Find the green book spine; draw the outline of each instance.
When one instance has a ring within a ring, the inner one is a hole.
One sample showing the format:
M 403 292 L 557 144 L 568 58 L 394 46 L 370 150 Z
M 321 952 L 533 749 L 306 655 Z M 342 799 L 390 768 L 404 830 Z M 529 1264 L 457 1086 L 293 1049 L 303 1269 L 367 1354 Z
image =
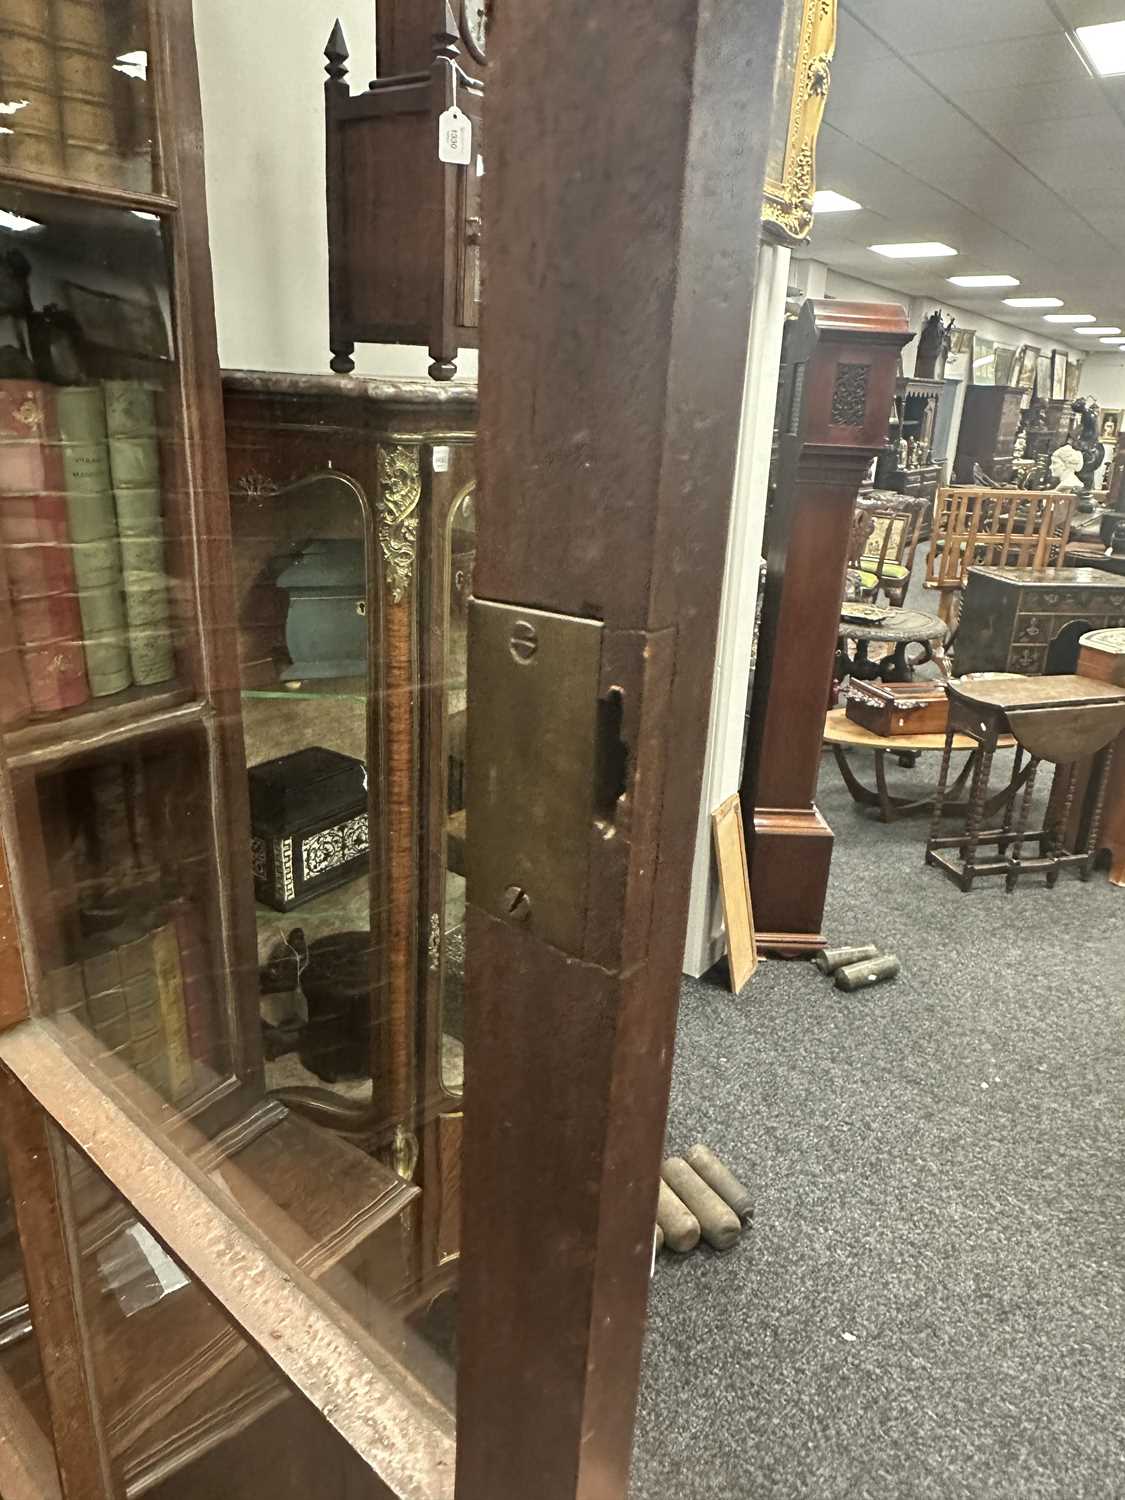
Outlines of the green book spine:
M 69 529 L 83 630 L 83 642 L 91 692 L 94 697 L 119 693 L 133 682 L 128 637 L 115 504 L 112 487 L 104 405 L 100 386 L 64 387 L 57 392 L 58 421 Z
M 46 973 L 43 976 L 50 1014 L 55 1015 L 69 1014 L 89 1025 L 89 1015 L 81 964 L 74 963 Z
M 154 685 L 175 677 L 165 552 L 158 429 L 155 390 L 141 382 L 120 380 L 103 382 L 110 471 L 114 491 L 118 531 L 123 541 L 124 589 L 132 672 L 137 684 Z
M 166 924 L 152 933 L 152 949 L 166 1049 L 170 1096 L 173 1101 L 180 1101 L 192 1092 L 194 1079 L 189 1041 L 182 969 L 175 929 L 171 924 Z
M 145 933 L 134 940 L 121 945 L 120 960 L 130 1032 L 132 1061 L 137 1074 L 165 1097 L 170 1097 L 170 1078 L 167 1043 L 162 1020 L 161 1000 L 152 933 Z
M 111 948 L 91 955 L 81 965 L 86 996 L 87 1015 L 91 1029 L 110 1053 L 121 1056 L 125 1062 L 131 1062 L 131 1033 L 117 950 Z

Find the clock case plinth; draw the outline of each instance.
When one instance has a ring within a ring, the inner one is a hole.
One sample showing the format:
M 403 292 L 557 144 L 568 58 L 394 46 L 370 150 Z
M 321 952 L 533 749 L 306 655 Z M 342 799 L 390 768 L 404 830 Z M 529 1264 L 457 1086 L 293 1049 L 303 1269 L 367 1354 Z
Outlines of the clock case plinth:
M 349 56 L 342 28 L 337 21 L 326 48 L 325 114 L 331 368 L 337 373 L 352 373 L 357 343 L 421 344 L 429 349 L 433 379 L 452 379 L 461 348 L 478 346 L 483 151 L 483 16 L 480 0 L 425 0 L 412 4 L 383 0 L 378 15 L 379 75 L 359 94 L 347 82 Z M 472 124 L 472 151 L 468 165 L 445 164 L 438 159 L 439 117 L 455 104 Z

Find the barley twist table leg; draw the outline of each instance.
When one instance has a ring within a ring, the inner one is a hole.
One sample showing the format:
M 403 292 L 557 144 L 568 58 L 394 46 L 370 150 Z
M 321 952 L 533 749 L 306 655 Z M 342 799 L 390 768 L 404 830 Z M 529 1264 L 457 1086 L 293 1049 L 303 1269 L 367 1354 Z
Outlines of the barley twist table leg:
M 1022 745 L 1017 744 L 1012 770 L 1010 787 L 1005 805 L 1002 823 L 1002 837 L 998 844 L 998 853 L 1002 858 L 1006 853 L 1011 841 L 1009 836 L 1011 833 L 1017 798 L 1019 778 L 1023 765 L 1024 751 Z
M 945 799 L 952 756 L 954 731 L 951 727 L 947 729 L 937 789 L 935 791 L 929 838 L 926 849 L 926 864 L 932 863 L 933 841 L 939 836 L 943 807 Z
M 1066 852 L 1064 843 L 1073 805 L 1078 777 L 1078 764 L 1073 762 L 1065 768 L 1065 794 L 1060 812 L 1047 831 L 1046 848 L 1044 852 L 1054 857 L 1056 862 L 1053 868 L 1048 871 L 1046 883 L 1048 888 L 1053 888 L 1057 883 L 1060 871 L 1058 860 L 1061 854 Z
M 1102 763 L 1098 774 L 1097 795 L 1091 818 L 1085 861 L 1080 868 L 1080 878 L 1084 881 L 1088 881 L 1092 872 L 1098 850 L 1098 844 L 1105 807 L 1105 801 L 1117 743 L 1112 741 L 1101 754 Z
M 1023 841 L 1027 826 L 1038 767 L 1040 763 L 1037 757 L 1030 756 L 1023 796 L 1015 832 L 1014 843 L 1009 855 L 1005 886 L 1007 893 L 1014 891 L 1020 874 L 1020 861 Z
M 975 874 L 976 855 L 979 842 L 980 829 L 991 773 L 996 734 L 990 731 L 988 740 L 982 745 L 970 795 L 969 809 L 965 830 L 965 839 L 960 848 L 963 867 L 961 881 L 963 890 L 970 891 Z

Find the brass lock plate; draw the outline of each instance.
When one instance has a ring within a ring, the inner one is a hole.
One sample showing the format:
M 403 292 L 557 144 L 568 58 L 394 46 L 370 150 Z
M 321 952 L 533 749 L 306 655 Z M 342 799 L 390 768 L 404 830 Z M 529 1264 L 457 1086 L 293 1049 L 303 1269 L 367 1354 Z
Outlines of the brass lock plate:
M 469 901 L 499 918 L 520 923 L 538 938 L 580 958 L 585 930 L 591 844 L 598 807 L 599 765 L 605 755 L 598 738 L 605 711 L 598 698 L 604 626 L 598 621 L 473 599 L 469 607 L 469 694 L 466 781 L 466 857 Z

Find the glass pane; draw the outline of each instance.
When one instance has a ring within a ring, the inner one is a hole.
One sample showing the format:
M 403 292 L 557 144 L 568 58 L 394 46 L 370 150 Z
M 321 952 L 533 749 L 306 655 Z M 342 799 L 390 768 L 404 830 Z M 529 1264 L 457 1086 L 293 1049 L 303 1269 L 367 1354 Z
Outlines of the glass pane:
M 232 511 L 241 630 L 243 719 L 252 827 L 250 858 L 254 876 L 267 1081 L 272 1087 L 330 1085 L 343 1100 L 363 1101 L 371 1095 L 372 1026 L 369 999 L 372 963 L 368 785 L 368 577 L 366 501 L 358 486 L 339 475 L 323 474 L 279 491 L 245 497 Z
M 32 902 L 39 961 L 42 968 L 41 1006 L 67 1031 L 78 1024 L 95 1043 L 86 1053 L 110 1078 L 130 1073 L 145 1086 L 136 1095 L 155 1117 L 168 1105 L 195 1113 L 223 1088 L 232 1070 L 233 1036 L 230 988 L 223 958 L 213 838 L 213 795 L 206 736 L 198 731 L 145 739 L 129 748 L 78 759 L 56 769 L 16 775 L 17 801 L 28 879 L 35 882 Z
M 25 1462 L 53 1469 L 50 1420 L 38 1349 L 30 1317 L 21 1250 L 6 1169 L 0 1159 L 0 1432 L 10 1438 Z M 0 1493 L 2 1489 L 3 1457 L 0 1453 Z
M 177 442 L 176 385 L 166 260 L 160 223 L 127 212 L 0 188 L 0 651 L 6 671 L 2 716 L 7 729 L 34 720 L 127 704 L 172 692 L 194 675 L 190 527 Z
M 0 22 L 0 167 L 93 185 L 147 193 L 153 190 L 154 137 L 151 92 L 148 80 L 149 41 L 145 0 L 5 0 Z
M 81 1283 L 97 1385 L 113 1466 L 126 1496 L 145 1494 L 161 1500 L 222 1496 L 224 1500 L 367 1500 L 387 1494 L 349 1446 L 259 1352 L 89 1161 L 68 1145 L 67 1156 L 81 1262 Z M 334 1274 L 357 1282 L 379 1245 L 358 1231 L 348 1242 L 314 1246 L 309 1257 L 314 1274 L 335 1258 Z M 240 1178 L 230 1163 L 222 1170 L 224 1185 L 238 1196 Z
M 463 779 L 468 599 L 475 541 L 472 447 L 428 450 L 342 433 L 318 402 L 298 396 L 270 428 L 255 421 L 233 435 L 231 510 L 242 683 L 242 722 L 249 786 L 266 1087 L 302 1123 L 302 1150 L 291 1158 L 292 1176 L 311 1194 L 322 1178 L 318 1153 L 345 1151 L 358 1197 L 339 1191 L 325 1211 L 347 1217 L 359 1212 L 373 1182 L 401 1200 L 399 1237 L 367 1281 L 357 1320 L 384 1341 L 419 1340 L 432 1353 L 426 1380 L 452 1403 L 461 1131 L 463 920 Z M 354 1287 L 333 1286 L 346 1308 L 353 1304 Z M 280 483 L 270 476 L 303 469 L 303 476 Z M 277 1184 L 264 1184 L 263 1197 L 276 1204 Z
M 446 553 L 448 585 L 445 639 L 444 704 L 446 747 L 446 790 L 445 873 L 440 980 L 442 1035 L 442 1080 L 446 1089 L 460 1093 L 464 1077 L 465 865 L 466 818 L 464 784 L 468 702 L 467 666 L 468 616 L 476 542 L 475 484 L 458 495 L 449 513 Z

